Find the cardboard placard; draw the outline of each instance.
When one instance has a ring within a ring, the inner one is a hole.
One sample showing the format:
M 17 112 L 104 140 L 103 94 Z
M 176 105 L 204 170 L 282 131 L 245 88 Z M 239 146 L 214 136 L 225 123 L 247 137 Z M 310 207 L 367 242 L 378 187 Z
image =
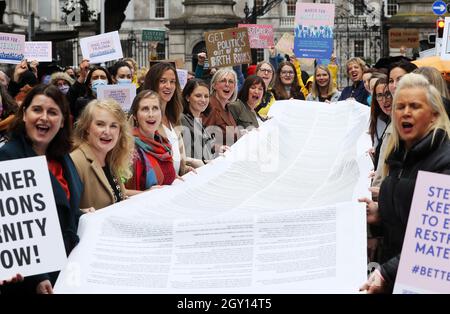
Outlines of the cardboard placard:
M 276 49 L 284 54 L 286 54 L 290 56 L 293 55 L 294 45 L 294 38 L 293 34 L 288 33 L 284 33 L 280 39 L 277 43 L 275 47 Z
M 209 32 L 205 32 L 205 39 L 209 63 L 209 67 L 227 67 L 242 64 L 251 64 L 252 62 L 251 52 L 247 28 L 231 28 L 222 30 Z
M 395 28 L 389 30 L 389 48 L 399 48 L 403 47 L 408 48 L 419 48 L 419 29 L 403 29 Z

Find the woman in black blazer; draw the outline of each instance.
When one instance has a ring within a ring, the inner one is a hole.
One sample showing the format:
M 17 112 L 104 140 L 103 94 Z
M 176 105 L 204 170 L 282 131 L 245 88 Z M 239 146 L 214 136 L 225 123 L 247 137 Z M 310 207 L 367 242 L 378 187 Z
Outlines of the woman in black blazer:
M 70 113 L 69 106 L 64 96 L 55 85 L 41 85 L 35 87 L 28 94 L 10 127 L 10 140 L 0 150 L 0 161 L 32 157 L 46 155 L 53 191 L 67 256 L 78 242 L 77 230 L 79 217 L 81 213 L 79 209 L 80 198 L 83 186 L 69 154 L 72 147 Z M 31 293 L 47 294 L 53 292 L 52 288 L 57 278 L 59 272 L 26 277 L 23 281 L 2 285 L 0 290 L 2 294 L 13 294 L 18 293 L 22 294 Z

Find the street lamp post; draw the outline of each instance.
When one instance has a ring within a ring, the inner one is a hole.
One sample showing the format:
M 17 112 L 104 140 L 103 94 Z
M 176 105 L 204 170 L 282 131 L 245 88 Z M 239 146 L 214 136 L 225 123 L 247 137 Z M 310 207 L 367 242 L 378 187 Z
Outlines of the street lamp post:
M 128 57 L 134 58 L 134 54 L 136 41 L 136 36 L 134 32 L 134 30 L 131 30 L 127 37 L 128 53 Z
M 250 9 L 247 2 L 246 2 L 244 7 L 245 21 L 246 24 L 257 24 L 257 11 L 255 5 L 254 5 L 252 9 L 252 13 L 250 16 Z M 252 48 L 251 51 L 251 52 L 253 63 L 256 63 L 257 61 L 257 50 Z

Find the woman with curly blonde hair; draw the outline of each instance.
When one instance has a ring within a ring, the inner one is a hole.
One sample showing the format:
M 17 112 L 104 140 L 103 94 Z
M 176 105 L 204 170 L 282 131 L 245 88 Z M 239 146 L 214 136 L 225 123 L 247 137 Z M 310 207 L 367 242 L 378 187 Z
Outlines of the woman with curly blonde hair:
M 91 211 L 105 207 L 125 199 L 127 192 L 123 184 L 122 179 L 126 180 L 132 176 L 130 167 L 134 144 L 129 125 L 127 121 L 127 116 L 120 106 L 115 100 L 93 100 L 85 108 L 77 121 L 75 129 L 75 150 L 70 154 L 85 187 L 82 196 L 80 208 L 87 208 Z

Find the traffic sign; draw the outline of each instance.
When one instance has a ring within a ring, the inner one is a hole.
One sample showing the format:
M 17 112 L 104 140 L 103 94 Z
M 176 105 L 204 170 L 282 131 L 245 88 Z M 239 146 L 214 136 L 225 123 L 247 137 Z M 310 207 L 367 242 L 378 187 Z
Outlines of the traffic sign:
M 441 1 L 435 1 L 432 5 L 432 10 L 434 14 L 438 15 L 442 15 L 446 13 L 447 9 L 447 5 L 445 2 Z
M 142 41 L 152 41 L 157 42 L 164 43 L 165 39 L 165 32 L 164 30 L 148 29 L 143 29 L 142 32 Z

